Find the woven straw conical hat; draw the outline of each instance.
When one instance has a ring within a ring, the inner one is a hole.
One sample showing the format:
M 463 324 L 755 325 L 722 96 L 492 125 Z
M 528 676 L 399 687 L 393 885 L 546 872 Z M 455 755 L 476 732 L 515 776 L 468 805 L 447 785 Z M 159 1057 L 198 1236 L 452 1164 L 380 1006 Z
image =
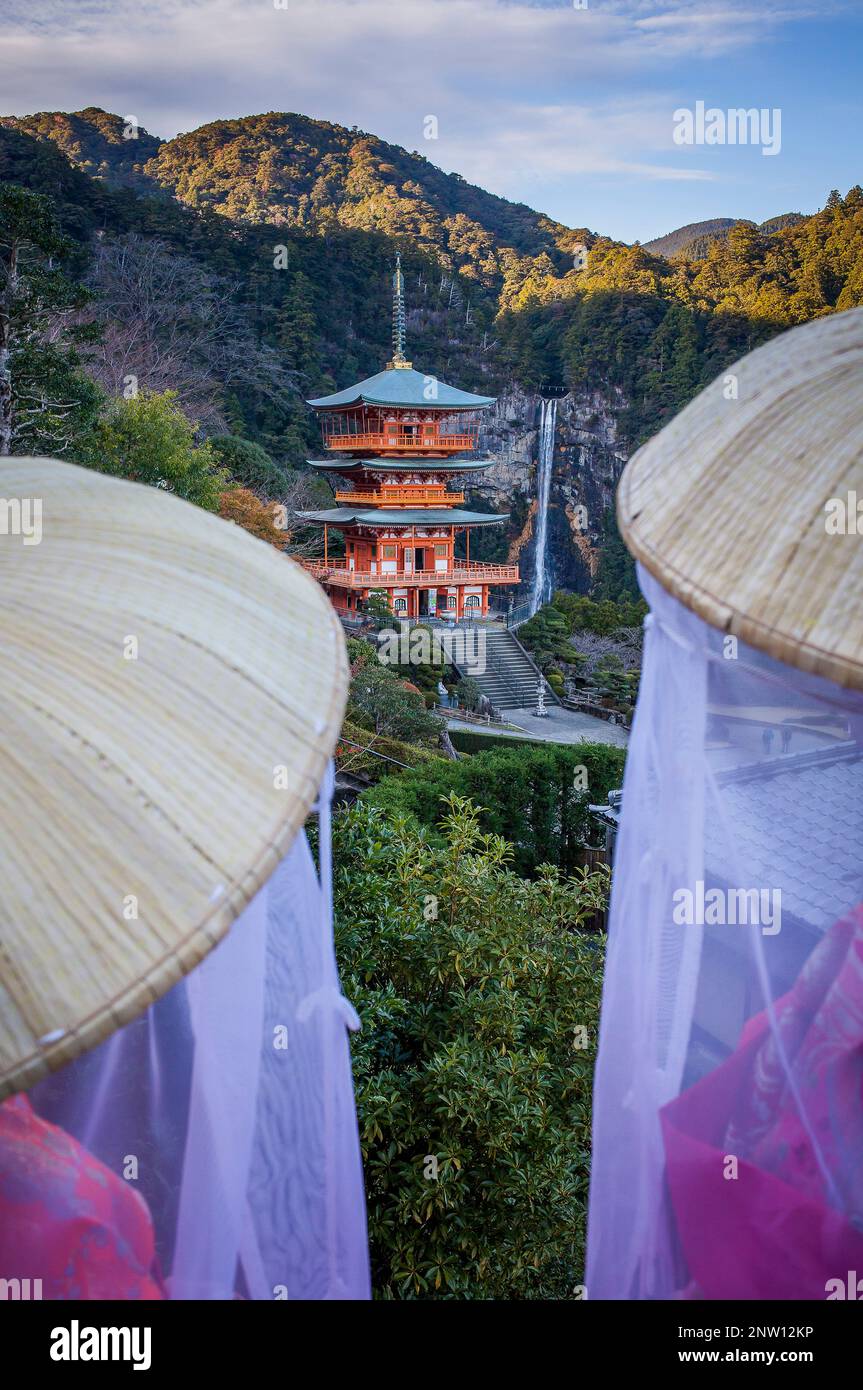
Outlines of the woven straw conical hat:
M 773 339 L 721 375 L 628 462 L 618 489 L 618 524 L 631 553 L 676 597 L 712 625 L 734 634 L 782 661 L 850 687 L 863 688 L 863 504 L 863 427 L 863 308 L 821 318 Z
M 0 1002 L 0 1096 L 29 1086 L 132 1019 L 200 961 L 271 874 L 309 812 L 339 732 L 347 690 L 347 667 L 339 621 L 321 590 L 296 564 L 239 528 L 165 493 L 50 459 L 0 459 Z M 20 535 L 37 514 L 26 499 L 41 503 L 41 541 Z

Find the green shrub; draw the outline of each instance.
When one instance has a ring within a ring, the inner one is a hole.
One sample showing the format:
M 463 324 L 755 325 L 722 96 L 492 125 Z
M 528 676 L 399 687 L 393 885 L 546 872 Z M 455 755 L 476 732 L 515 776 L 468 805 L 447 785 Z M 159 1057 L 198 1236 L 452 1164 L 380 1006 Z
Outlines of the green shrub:
M 593 674 L 593 680 L 601 695 L 614 701 L 617 708 L 627 712 L 633 708 L 637 697 L 639 674 L 637 670 L 625 670 L 621 658 L 613 653 L 606 653 L 597 665 Z
M 377 735 L 365 725 L 346 718 L 343 723 L 336 755 L 337 765 L 340 771 L 365 774 L 375 781 L 398 770 L 395 764 L 404 764 L 408 768 L 417 768 L 444 761 L 439 754 L 414 742 L 408 743 L 386 736 Z
M 621 628 L 640 626 L 647 611 L 647 604 L 641 599 L 622 599 L 617 603 L 608 598 L 596 600 L 586 596 L 557 591 L 551 604 L 568 622 L 570 632 L 586 630 L 602 635 L 609 635 Z
M 208 510 L 218 511 L 221 494 L 229 484 L 228 475 L 208 443 L 197 444 L 194 428 L 181 409 L 175 392 L 154 393 L 143 391 L 132 399 L 116 398 L 94 430 L 93 466 L 103 472 L 167 490 Z
M 210 438 L 209 443 L 222 465 L 228 472 L 235 483 L 254 492 L 266 501 L 280 501 L 285 497 L 291 484 L 290 476 L 275 464 L 268 453 L 258 443 L 233 435 L 217 435 Z
M 477 681 L 471 677 L 464 677 L 456 684 L 456 692 L 460 705 L 468 711 L 477 711 L 482 695 L 481 689 Z
M 415 659 L 406 664 L 390 663 L 389 669 L 418 687 L 424 693 L 432 693 L 436 698 L 438 693 L 437 687 L 439 682 L 448 678 L 449 668 L 444 660 L 423 662 Z M 428 633 L 430 645 L 434 634 L 427 624 L 417 623 L 411 630 L 411 641 L 417 641 L 417 634 Z M 397 627 L 394 621 L 393 628 Z M 415 649 L 414 656 L 418 655 Z
M 348 713 L 360 722 L 366 723 L 377 734 L 422 744 L 437 743 L 443 726 L 442 721 L 427 709 L 423 694 L 415 688 L 407 690 L 406 683 L 394 670 L 375 661 L 369 661 L 359 669 L 352 679 L 350 687 Z
M 372 590 L 365 602 L 364 607 L 365 614 L 373 624 L 380 628 L 392 626 L 394 617 L 387 592 L 380 590 Z
M 625 750 L 605 744 L 524 744 L 477 753 L 458 762 L 444 761 L 417 774 L 407 773 L 383 777 L 376 787 L 363 794 L 365 801 L 384 810 L 389 818 L 405 813 L 434 835 L 440 812 L 441 798 L 452 792 L 472 799 L 480 808 L 480 825 L 485 832 L 501 835 L 514 846 L 514 867 L 520 874 L 533 874 L 542 863 L 552 863 L 568 874 L 576 868 L 589 828 L 588 803 L 603 800 L 609 791 L 621 785 Z
M 346 642 L 348 660 L 352 668 L 361 669 L 377 659 L 375 644 L 364 639 L 348 636 Z
M 522 645 L 530 652 L 538 667 L 546 674 L 554 659 L 561 659 L 573 664 L 579 664 L 583 659 L 570 642 L 571 627 L 562 613 L 550 604 L 542 607 L 526 622 L 520 626 L 517 636 Z
M 545 741 L 517 736 L 484 733 L 478 730 L 454 729 L 450 731 L 451 740 L 457 751 L 470 754 L 478 752 L 501 751 L 506 748 L 531 747 L 545 747 Z
M 606 897 L 606 873 L 565 880 L 547 865 L 532 883 L 510 871 L 505 841 L 482 833 L 479 813 L 465 799 L 451 797 L 438 843 L 433 844 L 407 820 L 394 821 L 363 803 L 334 819 L 336 945 L 344 991 L 358 1009 L 363 1025 L 352 1046 L 365 1174 L 373 1286 L 382 1299 L 556 1299 L 570 1297 L 582 1278 L 592 1073 L 599 1008 L 602 940 L 580 928 Z

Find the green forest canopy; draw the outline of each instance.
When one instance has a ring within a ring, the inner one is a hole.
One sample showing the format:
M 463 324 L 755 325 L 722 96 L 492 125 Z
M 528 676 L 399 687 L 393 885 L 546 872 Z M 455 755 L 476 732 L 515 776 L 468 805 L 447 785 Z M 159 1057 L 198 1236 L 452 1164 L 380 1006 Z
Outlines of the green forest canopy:
M 128 140 L 121 118 L 91 107 L 79 113 L 48 113 L 0 121 L 0 180 L 47 196 L 72 247 L 65 270 L 86 280 L 96 247 L 129 238 L 158 239 L 165 252 L 198 264 L 218 295 L 229 297 L 249 341 L 283 365 L 292 385 L 288 396 L 269 393 L 255 379 L 221 381 L 221 415 L 230 432 L 263 446 L 279 467 L 298 467 L 319 448 L 318 426 L 303 399 L 379 370 L 389 351 L 390 269 L 396 247 L 401 248 L 406 273 L 411 354 L 425 369 L 491 395 L 513 381 L 530 391 L 552 382 L 562 389 L 602 391 L 614 404 L 621 442 L 630 450 L 659 428 L 708 382 L 744 353 L 789 326 L 863 303 L 863 192 L 831 193 L 822 211 L 799 219 L 779 218 L 758 228 L 742 221 L 709 240 L 703 256 L 667 259 L 581 229 L 569 229 L 522 205 L 509 203 L 436 168 L 430 161 L 362 132 L 284 112 L 218 122 L 164 143 L 142 130 Z M 583 239 L 590 249 L 586 269 L 572 269 L 571 247 Z M 609 594 L 624 592 L 625 582 L 602 578 Z M 612 524 L 603 544 L 615 549 Z

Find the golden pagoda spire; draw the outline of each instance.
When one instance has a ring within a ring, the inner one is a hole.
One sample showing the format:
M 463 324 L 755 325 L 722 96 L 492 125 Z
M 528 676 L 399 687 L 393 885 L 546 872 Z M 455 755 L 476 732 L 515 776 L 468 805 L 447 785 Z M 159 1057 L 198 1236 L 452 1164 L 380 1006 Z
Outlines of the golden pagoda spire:
M 393 356 L 386 369 L 412 368 L 412 363 L 406 359 L 404 353 L 406 334 L 406 322 L 404 292 L 404 281 L 401 265 L 400 252 L 396 252 L 396 266 L 393 278 L 393 327 L 392 332 Z

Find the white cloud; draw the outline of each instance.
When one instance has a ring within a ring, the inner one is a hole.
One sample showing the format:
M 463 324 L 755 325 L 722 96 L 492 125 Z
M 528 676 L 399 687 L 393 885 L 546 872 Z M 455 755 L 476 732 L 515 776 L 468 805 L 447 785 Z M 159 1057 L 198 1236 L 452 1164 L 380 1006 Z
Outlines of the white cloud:
M 138 117 L 148 129 L 165 137 L 220 117 L 287 109 L 371 130 L 501 193 L 536 186 L 539 205 L 543 182 L 592 173 L 689 182 L 714 176 L 671 145 L 672 115 L 689 60 L 721 56 L 763 41 L 787 20 L 816 13 L 811 0 L 762 0 L 758 5 L 707 0 L 590 0 L 586 12 L 563 0 L 287 0 L 287 10 L 277 10 L 269 0 L 117 0 L 4 0 L 3 112 L 17 113 L 95 105 Z M 440 140 L 423 140 L 423 118 L 432 113 L 440 120 Z

